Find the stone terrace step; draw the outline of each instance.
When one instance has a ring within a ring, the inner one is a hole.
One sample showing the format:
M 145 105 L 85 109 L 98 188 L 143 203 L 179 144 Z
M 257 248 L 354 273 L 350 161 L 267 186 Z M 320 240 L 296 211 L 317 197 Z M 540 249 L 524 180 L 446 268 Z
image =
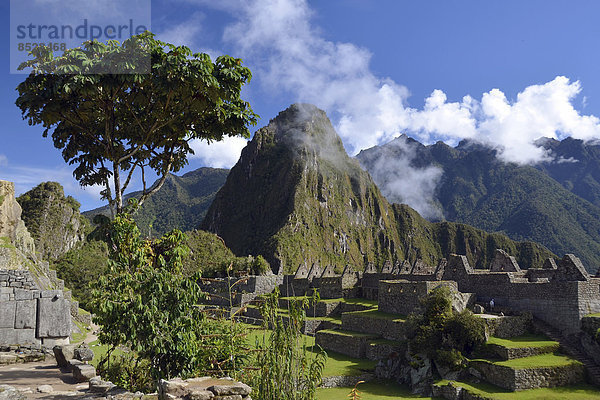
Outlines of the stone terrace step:
M 559 349 L 560 345 L 557 341 L 550 340 L 544 337 L 528 335 L 529 336 L 521 336 L 507 339 L 501 338 L 491 337 L 486 344 L 485 348 L 487 353 L 502 360 L 508 360 L 532 356 L 540 354 L 553 353 Z
M 366 358 L 367 344 L 378 338 L 376 335 L 367 334 L 348 331 L 337 330 L 321 330 L 316 333 L 316 344 L 322 347 L 323 349 L 332 351 L 346 355 L 355 358 Z
M 341 319 L 334 317 L 307 317 L 301 330 L 303 334 L 314 335 L 317 331 L 325 329 L 336 329 L 341 327 Z M 262 316 L 257 306 L 247 306 L 243 316 L 239 319 L 244 322 L 256 325 L 262 324 Z M 282 309 L 280 313 L 284 320 L 287 320 L 286 311 Z
M 377 308 L 377 304 L 375 301 L 363 299 L 340 298 L 338 299 L 321 299 L 316 305 L 310 304 L 306 309 L 307 316 L 322 317 L 339 316 L 344 312 L 368 310 Z M 284 309 L 288 308 L 290 299 L 300 299 L 303 297 L 283 297 L 279 299 L 279 306 Z
M 400 316 L 395 314 L 390 314 L 381 312 L 376 310 L 369 310 L 349 312 L 344 312 L 341 317 L 342 323 L 342 329 L 349 331 L 353 331 L 370 334 L 375 334 L 390 340 L 405 340 L 405 328 L 404 324 L 405 320 Z
M 534 318 L 533 320 L 533 324 L 535 328 L 553 340 L 559 342 L 564 352 L 581 362 L 585 367 L 587 379 L 589 382 L 600 387 L 600 367 L 595 363 L 593 359 L 589 357 L 580 349 L 580 345 L 572 340 L 565 337 L 557 330 L 540 319 Z
M 585 372 L 583 364 L 567 356 L 551 354 L 543 354 L 506 361 L 496 361 L 481 359 L 470 361 L 470 366 L 478 370 L 483 376 L 486 381 L 502 388 L 515 391 L 546 387 L 565 386 L 584 382 Z

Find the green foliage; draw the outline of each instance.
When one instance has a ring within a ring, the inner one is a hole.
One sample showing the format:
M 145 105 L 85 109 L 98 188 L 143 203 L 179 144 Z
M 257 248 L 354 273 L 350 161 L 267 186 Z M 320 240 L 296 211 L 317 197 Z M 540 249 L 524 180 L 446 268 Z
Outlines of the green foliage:
M 187 273 L 191 273 L 201 271 L 203 276 L 208 277 L 225 277 L 229 274 L 237 274 L 241 273 L 252 274 L 264 274 L 271 268 L 262 256 L 258 256 L 236 257 L 226 245 L 221 238 L 214 234 L 199 230 L 195 230 L 186 233 L 187 238 L 186 243 L 191 251 L 183 260 L 184 270 Z
M 65 280 L 65 286 L 72 290 L 73 295 L 79 302 L 81 307 L 85 309 L 89 309 L 91 297 L 90 284 L 97 281 L 107 270 L 108 262 L 108 248 L 105 242 L 97 240 L 88 240 L 72 249 L 52 263 L 52 268 L 56 270 L 59 278 Z
M 413 167 L 423 168 L 433 166 L 442 168 L 443 175 L 436 189 L 434 202 L 439 205 L 445 219 L 471 225 L 489 232 L 500 232 L 517 241 L 527 240 L 540 243 L 558 255 L 573 253 L 580 257 L 587 268 L 591 271 L 600 263 L 600 181 L 596 172 L 600 156 L 600 146 L 568 138 L 561 142 L 553 141 L 549 148 L 557 157 L 565 159 L 575 158 L 577 162 L 545 162 L 532 166 L 505 163 L 497 159 L 496 151 L 474 143 L 466 143 L 453 148 L 441 142 L 427 147 L 412 139 L 404 137 L 385 145 L 366 150 L 359 154 L 358 158 L 368 171 L 372 171 L 377 183 L 383 185 L 386 174 L 377 173 L 376 167 L 382 155 L 389 158 L 404 157 L 407 148 L 414 153 Z M 529 257 L 531 249 L 523 248 L 516 252 L 510 251 L 523 267 L 541 267 L 543 260 Z M 389 201 L 398 201 L 398 198 L 390 197 Z M 488 267 L 475 262 L 478 267 Z M 461 247 L 459 242 L 453 246 Z
M 115 356 L 107 352 L 98 365 L 97 373 L 105 379 L 110 381 L 118 386 L 131 391 L 140 391 L 146 393 L 150 393 L 155 390 L 155 386 L 152 375 L 150 374 L 151 368 L 151 364 L 149 360 L 138 357 L 132 352 L 121 352 Z
M 43 258 L 51 262 L 65 254 L 68 249 L 66 243 L 81 241 L 90 228 L 88 221 L 80 215 L 79 210 L 80 205 L 72 196 L 65 196 L 63 188 L 58 182 L 43 182 L 16 199 L 22 208 L 22 218 L 28 230 L 35 241 L 36 249 Z
M 193 139 L 220 140 L 225 136 L 250 136 L 248 125 L 256 123 L 257 116 L 240 96 L 242 86 L 250 81 L 251 73 L 238 59 L 228 56 L 220 56 L 213 62 L 207 54 L 195 53 L 185 46 L 176 46 L 156 40 L 153 34 L 147 32 L 127 39 L 122 43 L 113 40 L 106 43 L 95 41 L 84 42 L 82 47 L 69 49 L 56 58 L 50 49 L 44 46 L 36 47 L 31 53 L 33 59 L 23 63 L 19 68 L 32 68 L 32 72 L 17 88 L 19 96 L 15 102 L 30 125 L 43 125 L 45 137 L 51 134 L 55 147 L 61 150 L 65 162 L 76 167 L 73 174 L 82 186 L 103 185 L 102 197 L 108 200 L 112 210 L 121 213 L 123 206 L 123 195 L 136 169 L 141 168 L 143 192 L 139 200 L 140 204 L 149 196 L 160 189 L 169 172 L 180 170 L 187 162 L 187 156 L 194 152 L 188 143 Z M 150 170 L 162 178 L 158 184 L 148 188 L 144 179 L 144 170 Z M 147 62 L 147 68 L 139 68 Z
M 301 264 L 333 265 L 340 273 L 347 264 L 361 270 L 371 262 L 380 270 L 386 261 L 399 262 L 406 260 L 412 263 L 418 258 L 433 266 L 452 252 L 466 254 L 473 267 L 488 267 L 496 248 L 501 248 L 516 256 L 523 266 L 534 264 L 552 255 L 550 251 L 532 243 L 516 243 L 501 234 L 490 234 L 466 225 L 451 223 L 432 223 L 422 218 L 416 211 L 405 205 L 390 205 L 369 176 L 356 161 L 348 157 L 338 136 L 324 112 L 310 105 L 296 104 L 281 113 L 268 125 L 258 130 L 212 204 L 201 227 L 222 237 L 235 254 L 263 254 L 275 272 L 294 273 Z
M 92 309 L 95 314 L 94 321 L 103 327 L 98 336 L 100 341 L 113 347 L 127 346 L 141 359 L 147 359 L 150 363 L 149 367 L 155 379 L 194 375 L 203 371 L 231 371 L 242 366 L 240 358 L 244 357 L 239 348 L 243 343 L 243 335 L 237 333 L 238 326 L 211 319 L 197 306 L 204 296 L 197 282 L 200 277 L 198 273 L 188 276 L 182 272 L 182 260 L 187 251 L 184 243 L 184 235 L 178 231 L 173 231 L 156 240 L 143 240 L 137 227 L 128 213 L 117 216 L 111 225 L 109 251 L 110 260 L 107 272 L 99 278 L 96 287 L 93 291 Z
M 460 313 L 454 313 L 452 309 L 451 294 L 447 287 L 440 286 L 432 290 L 422 301 L 424 311 L 422 315 L 413 314 L 408 317 L 408 334 L 411 352 L 417 354 L 422 353 L 442 364 L 455 369 L 467 367 L 467 361 L 465 357 L 470 355 L 477 347 L 485 343 L 485 323 L 467 310 Z
M 309 299 L 289 301 L 289 311 L 285 318 L 278 314 L 279 294 L 277 290 L 273 293 L 265 296 L 261 305 L 261 312 L 263 319 L 263 326 L 272 330 L 269 334 L 264 334 L 261 341 L 257 343 L 258 354 L 256 363 L 259 370 L 253 377 L 252 385 L 256 392 L 253 397 L 259 400 L 314 400 L 316 395 L 316 389 L 321 380 L 327 357 L 325 351 L 319 350 L 311 359 L 308 348 L 301 331 L 305 318 L 305 310 L 309 305 Z

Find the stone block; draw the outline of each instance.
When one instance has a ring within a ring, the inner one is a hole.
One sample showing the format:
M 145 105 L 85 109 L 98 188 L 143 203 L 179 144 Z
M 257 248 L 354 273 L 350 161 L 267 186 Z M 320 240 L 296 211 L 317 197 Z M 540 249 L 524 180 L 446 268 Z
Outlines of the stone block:
M 63 337 L 61 338 L 42 338 L 40 339 L 43 346 L 43 347 L 48 348 L 53 348 L 54 346 L 61 345 L 67 345 L 71 342 L 69 337 Z
M 23 289 L 15 289 L 14 292 L 15 296 L 15 300 L 19 301 L 22 300 L 29 300 L 33 299 L 33 293 L 31 290 Z
M 73 377 L 77 382 L 87 382 L 92 378 L 96 376 L 96 371 L 95 367 L 89 364 L 76 364 L 72 365 Z
M 14 293 L 14 289 L 10 287 L 0 287 L 0 294 L 12 294 Z
M 115 387 L 115 386 L 112 382 L 108 381 L 104 381 L 98 376 L 94 377 L 89 380 L 89 388 L 90 392 L 97 393 L 106 393 Z
M 35 333 L 35 329 L 17 329 L 15 330 L 16 338 L 16 344 L 22 344 L 20 345 L 29 344 L 36 344 L 40 341 L 36 338 Z
M 42 291 L 42 298 L 38 299 L 37 321 L 38 337 L 43 338 L 69 337 L 71 332 L 71 318 L 69 301 L 62 298 L 51 297 L 53 298 L 44 297 L 43 293 L 48 291 Z
M 17 337 L 16 330 L 13 328 L 0 328 L 0 345 L 6 346 L 11 345 L 16 345 L 17 343 Z
M 206 389 L 212 392 L 217 396 L 232 395 L 237 395 L 246 396 L 250 394 L 253 389 L 247 385 L 240 382 L 232 382 L 232 385 L 214 385 Z
M 14 327 L 17 329 L 34 329 L 36 324 L 36 316 L 37 300 L 22 300 L 20 301 L 16 301 L 16 314 Z
M 53 298 L 57 296 L 59 297 L 63 297 L 62 291 L 60 290 L 42 290 L 40 296 L 42 298 Z
M 53 351 L 58 367 L 70 369 L 69 360 L 74 359 L 74 353 L 75 345 L 65 345 L 61 346 L 59 345 L 53 347 Z
M 10 294 L 6 293 L 1 293 L 0 296 L 0 302 L 5 301 L 9 301 L 10 299 Z
M 2 301 L 0 304 L 0 328 L 14 328 L 15 322 L 16 302 L 12 301 Z

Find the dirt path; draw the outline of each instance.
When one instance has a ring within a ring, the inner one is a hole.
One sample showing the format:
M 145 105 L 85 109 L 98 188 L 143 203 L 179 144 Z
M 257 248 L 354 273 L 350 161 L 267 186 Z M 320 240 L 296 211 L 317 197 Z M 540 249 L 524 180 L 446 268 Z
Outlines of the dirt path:
M 88 399 L 96 397 L 88 393 L 88 383 L 79 383 L 74 380 L 71 373 L 62 372 L 58 367 L 53 357 L 48 356 L 46 361 L 40 362 L 8 365 L 0 366 L 0 385 L 9 385 L 15 387 L 25 395 L 27 399 L 36 399 L 55 400 L 68 398 L 77 399 Z M 89 343 L 94 341 L 98 338 L 94 333 L 98 327 L 93 327 L 92 332 L 88 333 L 87 337 L 84 339 L 84 343 Z M 40 393 L 37 389 L 43 385 L 49 385 L 53 388 L 51 393 Z

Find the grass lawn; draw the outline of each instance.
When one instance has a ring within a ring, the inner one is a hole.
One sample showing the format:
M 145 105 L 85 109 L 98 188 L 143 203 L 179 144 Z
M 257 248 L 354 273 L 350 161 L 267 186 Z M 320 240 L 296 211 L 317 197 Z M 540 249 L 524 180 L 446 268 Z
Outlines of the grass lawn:
M 558 347 L 559 343 L 551 340 L 544 336 L 540 335 L 525 335 L 516 337 L 508 338 L 504 338 L 490 337 L 486 344 L 493 344 L 502 346 L 508 348 L 529 348 L 552 347 Z
M 411 394 L 408 388 L 392 382 L 374 382 L 368 383 L 359 384 L 357 388 L 360 392 L 360 400 L 381 400 L 404 399 L 432 399 Z M 348 399 L 351 388 L 338 388 L 324 389 L 322 388 L 317 390 L 317 400 L 339 400 Z
M 366 371 L 370 371 L 374 369 L 376 362 L 363 359 L 356 359 L 340 354 L 332 352 L 328 352 L 328 356 L 325 367 L 323 372 L 323 376 L 343 376 L 341 375 L 355 376 L 360 375 Z M 248 342 L 250 346 L 254 346 L 257 340 L 261 341 L 265 331 L 254 327 L 249 331 L 248 338 Z M 303 335 L 304 343 L 307 347 L 311 347 L 315 345 L 315 341 L 314 337 Z M 317 348 L 315 346 L 314 350 L 316 354 Z
M 370 310 L 356 311 L 343 313 L 346 314 L 361 315 L 369 318 L 373 318 L 390 320 L 398 322 L 404 322 L 406 318 L 404 318 L 399 315 L 382 312 L 377 309 L 372 309 Z
M 321 299 L 320 302 L 326 303 L 330 303 L 339 302 L 349 304 L 365 306 L 366 307 L 377 308 L 378 303 L 377 300 L 371 300 L 359 298 L 338 298 L 334 299 Z M 308 297 L 302 296 L 298 296 L 294 297 L 282 297 L 281 300 L 303 299 Z
M 575 400 L 600 400 L 600 390 L 593 386 L 585 384 L 561 387 L 532 389 L 523 391 L 513 392 L 488 384 L 469 384 L 461 382 L 453 382 L 458 386 L 465 388 L 472 393 L 488 399 L 501 400 L 560 400 L 564 399 Z M 439 381 L 437 385 L 443 385 L 448 383 L 448 381 Z
M 568 356 L 551 353 L 544 354 L 504 361 L 500 361 L 480 360 L 499 365 L 517 369 L 537 368 L 548 367 L 556 367 L 579 364 L 580 362 L 569 357 Z

